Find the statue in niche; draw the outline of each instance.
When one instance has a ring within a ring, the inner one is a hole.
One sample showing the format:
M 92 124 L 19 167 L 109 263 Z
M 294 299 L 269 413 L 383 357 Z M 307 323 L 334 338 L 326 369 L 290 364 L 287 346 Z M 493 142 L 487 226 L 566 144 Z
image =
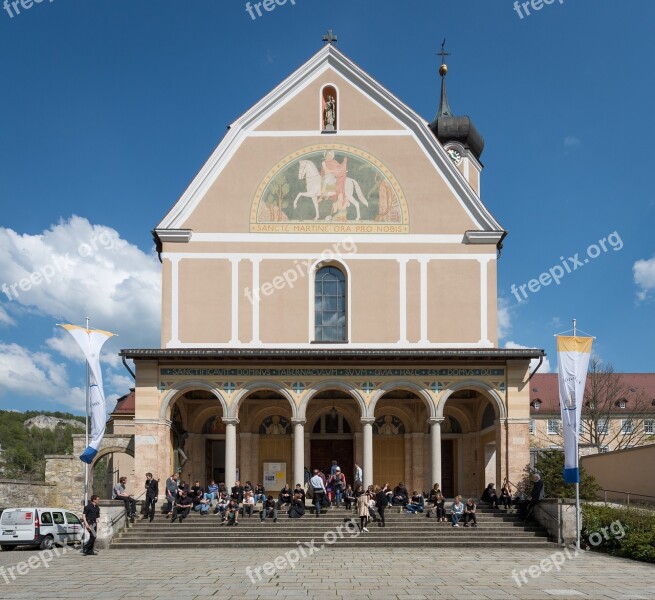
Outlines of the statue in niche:
M 261 424 L 259 433 L 265 435 L 285 435 L 289 433 L 289 421 L 279 415 L 274 415 L 266 418 Z
M 328 95 L 325 103 L 324 112 L 324 122 L 323 131 L 335 131 L 336 113 L 336 101 L 334 96 Z
M 174 472 L 181 473 L 184 465 L 187 462 L 188 458 L 184 450 L 185 443 L 189 434 L 183 427 L 181 414 L 179 408 L 175 407 L 172 417 L 171 429 L 173 445 Z

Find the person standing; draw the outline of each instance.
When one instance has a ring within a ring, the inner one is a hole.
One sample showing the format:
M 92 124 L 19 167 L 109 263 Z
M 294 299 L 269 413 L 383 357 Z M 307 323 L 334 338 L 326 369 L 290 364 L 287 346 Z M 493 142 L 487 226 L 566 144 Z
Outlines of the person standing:
M 86 542 L 83 547 L 82 553 L 87 556 L 98 554 L 94 550 L 94 546 L 96 538 L 97 529 L 97 525 L 100 515 L 100 510 L 98 505 L 99 501 L 99 495 L 92 495 L 89 504 L 86 505 L 83 511 L 83 521 L 86 531 L 88 532 L 89 538 Z
M 134 523 L 136 518 L 136 502 L 132 495 L 127 495 L 126 488 L 127 477 L 119 477 L 119 483 L 114 486 L 113 491 L 113 498 L 124 502 L 127 517 Z
M 178 494 L 178 474 L 174 473 L 167 479 L 165 484 L 166 490 L 166 494 L 167 506 L 166 508 L 167 518 L 171 516 L 173 507 L 177 498 Z
M 385 516 L 385 510 L 389 500 L 387 494 L 388 490 L 388 486 L 386 483 L 385 486 L 381 488 L 377 487 L 376 498 L 376 502 L 377 508 L 380 518 L 379 527 L 386 527 Z
M 354 487 L 356 490 L 358 486 L 363 486 L 363 475 L 361 466 L 359 464 L 355 463 L 354 483 Z
M 532 489 L 531 494 L 528 498 L 528 506 L 525 518 L 525 522 L 531 517 L 537 504 L 544 499 L 545 495 L 544 483 L 542 480 L 540 475 L 535 473 L 532 477 L 533 483 L 534 484 Z
M 145 505 L 143 519 L 148 518 L 151 523 L 154 519 L 156 503 L 158 498 L 158 480 L 154 480 L 152 473 L 148 472 L 146 475 L 145 490 L 146 488 L 145 499 Z
M 313 477 L 310 480 L 310 486 L 312 487 L 313 495 L 313 499 L 315 510 L 315 515 L 318 519 L 321 509 L 326 493 L 326 490 L 324 482 L 319 473 L 319 469 L 315 469 Z
M 371 496 L 368 491 L 361 494 L 357 499 L 357 513 L 359 517 L 360 521 L 359 528 L 361 533 L 364 531 L 369 532 L 369 531 L 366 527 L 367 521 L 369 517 L 369 505 L 371 500 Z
M 334 487 L 336 507 L 338 508 L 340 507 L 343 495 L 343 492 L 346 486 L 346 482 L 345 475 L 341 471 L 340 467 L 337 467 L 334 474 L 331 479 Z

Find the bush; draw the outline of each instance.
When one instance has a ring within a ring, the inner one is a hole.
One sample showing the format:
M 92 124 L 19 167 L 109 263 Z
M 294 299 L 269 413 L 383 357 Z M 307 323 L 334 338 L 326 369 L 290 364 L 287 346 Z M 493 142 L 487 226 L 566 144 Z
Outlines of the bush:
M 557 450 L 543 450 L 538 453 L 536 464 L 536 471 L 540 474 L 544 484 L 545 493 L 547 498 L 575 498 L 575 484 L 565 484 L 563 480 L 564 458 L 564 452 Z M 580 466 L 580 499 L 596 500 L 599 487 L 594 478 Z M 532 473 L 527 465 L 523 481 L 524 489 L 529 493 L 532 487 L 529 477 Z
M 606 506 L 583 505 L 582 512 L 583 522 L 581 536 L 586 542 L 596 550 L 616 556 L 647 562 L 655 562 L 655 513 L 638 510 L 617 508 Z M 605 529 L 607 535 L 601 535 Z M 598 542 L 599 536 L 603 540 Z

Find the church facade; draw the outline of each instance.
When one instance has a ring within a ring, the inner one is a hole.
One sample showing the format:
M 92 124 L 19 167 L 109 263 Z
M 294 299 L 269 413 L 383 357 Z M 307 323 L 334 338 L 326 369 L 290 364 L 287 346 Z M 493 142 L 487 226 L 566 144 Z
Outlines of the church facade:
M 437 481 L 448 496 L 478 494 L 488 482 L 519 481 L 529 460 L 530 360 L 544 356 L 542 349 L 498 349 L 497 318 L 497 261 L 505 232 L 481 201 L 482 139 L 468 117 L 452 116 L 445 94 L 446 65 L 442 65 L 442 97 L 437 117 L 429 124 L 329 43 L 233 124 L 188 188 L 154 231 L 162 264 L 162 336 L 160 349 L 125 349 L 120 354 L 136 363 L 134 465 L 137 476 L 150 470 L 162 478 L 177 470 L 188 480 L 263 483 L 269 491 L 304 482 L 304 468 L 328 468 L 335 459 L 352 483 L 355 462 L 363 468 L 364 485 L 405 482 L 409 490 L 427 490 Z

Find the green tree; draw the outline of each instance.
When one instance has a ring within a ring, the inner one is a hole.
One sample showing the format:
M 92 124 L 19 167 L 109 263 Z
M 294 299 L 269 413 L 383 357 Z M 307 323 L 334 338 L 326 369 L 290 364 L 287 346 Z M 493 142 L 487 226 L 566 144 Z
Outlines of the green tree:
M 24 474 L 32 471 L 34 462 L 32 455 L 24 445 L 20 444 L 6 451 L 6 461 L 12 471 L 19 474 Z
M 544 450 L 538 452 L 535 468 L 540 475 L 544 483 L 546 498 L 575 498 L 575 484 L 565 484 L 563 479 L 564 459 L 564 452 L 557 450 Z M 597 494 L 600 486 L 596 483 L 595 479 L 580 466 L 580 499 L 597 500 Z M 528 495 L 532 485 L 528 478 L 534 473 L 528 465 L 525 470 L 525 475 L 522 483 Z

